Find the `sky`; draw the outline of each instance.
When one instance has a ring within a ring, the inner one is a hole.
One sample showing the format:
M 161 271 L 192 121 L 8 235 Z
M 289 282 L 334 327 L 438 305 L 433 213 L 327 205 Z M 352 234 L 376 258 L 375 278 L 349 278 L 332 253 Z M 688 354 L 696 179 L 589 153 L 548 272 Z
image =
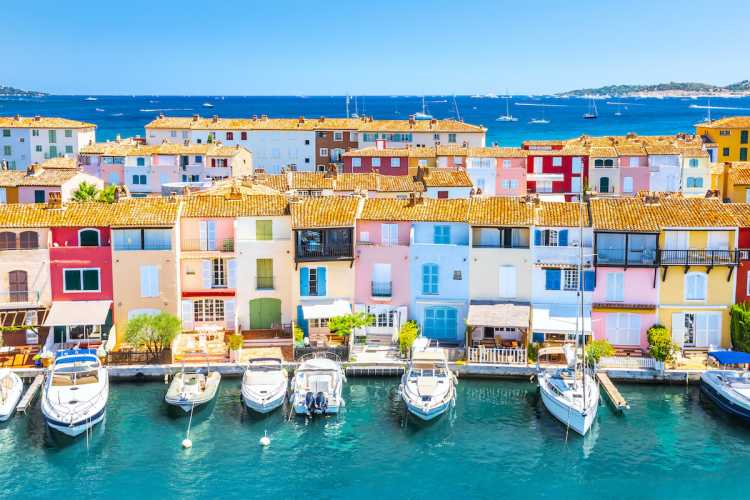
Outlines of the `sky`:
M 380 95 L 402 94 L 547 93 L 611 84 L 686 81 L 725 84 L 750 78 L 750 0 L 697 1 L 639 0 L 616 1 L 594 0 L 521 0 L 349 1 L 245 0 L 129 0 L 124 2 L 37 0 L 7 3 L 2 9 L 0 84 L 61 94 L 262 95 Z

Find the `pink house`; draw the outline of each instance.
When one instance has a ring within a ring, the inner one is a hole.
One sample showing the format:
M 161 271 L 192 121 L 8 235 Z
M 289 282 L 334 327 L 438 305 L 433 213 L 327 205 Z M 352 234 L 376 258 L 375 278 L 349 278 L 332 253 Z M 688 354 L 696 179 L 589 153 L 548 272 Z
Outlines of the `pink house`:
M 523 196 L 527 193 L 526 179 L 527 169 L 525 155 L 520 154 L 517 156 L 497 157 L 497 167 L 495 194 L 499 196 Z
M 366 329 L 367 342 L 389 344 L 396 337 L 401 325 L 407 321 L 407 307 L 410 299 L 409 262 L 409 247 L 411 223 L 404 221 L 371 220 L 368 211 L 366 201 L 363 217 L 358 220 L 356 228 L 355 267 L 355 310 L 372 314 L 374 318 L 374 324 Z
M 633 155 L 623 156 L 619 156 L 620 176 L 620 181 L 621 191 L 623 195 L 634 195 L 640 192 L 649 190 L 649 179 L 650 173 L 648 161 L 648 157 L 644 152 L 642 156 Z

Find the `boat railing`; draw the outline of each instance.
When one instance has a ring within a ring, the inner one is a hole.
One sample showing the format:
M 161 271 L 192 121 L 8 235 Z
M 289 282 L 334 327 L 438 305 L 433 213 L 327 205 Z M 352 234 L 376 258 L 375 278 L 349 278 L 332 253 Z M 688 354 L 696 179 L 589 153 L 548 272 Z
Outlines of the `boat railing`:
M 315 351 L 304 354 L 297 358 L 297 361 L 302 362 L 314 359 L 328 359 L 334 361 L 339 364 L 342 363 L 342 359 L 337 353 L 327 350 L 322 351 Z
M 60 392 L 58 392 L 58 398 L 57 405 L 55 405 L 55 412 L 65 417 L 78 415 L 85 412 L 90 409 L 102 399 L 104 399 L 105 394 L 108 390 L 108 383 L 105 383 L 98 392 L 83 404 L 83 405 L 70 408 L 64 407 L 62 402 L 60 399 Z

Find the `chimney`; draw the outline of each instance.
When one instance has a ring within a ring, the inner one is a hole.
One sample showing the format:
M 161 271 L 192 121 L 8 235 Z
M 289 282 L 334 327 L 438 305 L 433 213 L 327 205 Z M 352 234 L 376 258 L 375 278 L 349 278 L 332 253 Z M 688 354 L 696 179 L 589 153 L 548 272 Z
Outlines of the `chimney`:
M 334 178 L 334 180 L 337 176 L 337 169 L 335 165 L 326 165 L 326 170 L 324 174 L 324 178 Z
M 37 163 L 31 163 L 27 168 L 26 175 L 29 177 L 41 175 L 42 171 L 43 173 L 43 168 Z
M 375 144 L 376 150 L 383 150 L 387 148 L 387 143 L 386 141 L 382 139 L 379 139 L 375 141 Z
M 298 123 L 300 124 L 304 124 L 305 122 L 305 118 L 304 116 L 300 116 L 298 119 Z
M 213 115 L 212 118 L 212 122 L 214 123 L 218 123 L 218 119 L 219 119 L 218 115 Z
M 324 117 L 326 116 L 322 116 L 319 118 L 319 122 L 322 123 L 324 123 L 326 118 Z
M 416 204 L 422 204 L 424 203 L 424 199 L 421 193 L 417 195 L 415 199 Z
M 415 206 L 416 204 L 416 196 L 415 192 L 410 192 L 409 195 L 408 206 Z
M 235 180 L 231 185 L 229 192 L 225 195 L 225 199 L 228 200 L 240 200 L 242 197 L 238 184 Z
M 18 121 L 22 120 L 21 119 L 21 116 L 18 114 L 15 115 L 15 120 Z
M 192 117 L 192 121 L 195 122 L 197 122 L 199 120 L 199 116 L 198 114 L 194 114 Z
M 34 121 L 38 121 L 37 122 L 41 120 L 41 119 L 40 115 L 35 115 L 34 117 Z
M 163 113 L 159 113 L 158 117 L 161 119 L 165 118 L 165 115 Z
M 267 121 L 268 119 L 268 115 L 264 114 L 261 115 L 261 120 Z
M 62 208 L 62 200 L 60 192 L 49 192 L 48 197 L 47 208 L 53 209 L 57 209 Z
M 411 125 L 413 125 L 417 122 L 416 121 L 415 115 L 411 114 L 413 115 L 409 115 L 408 119 L 408 123 Z

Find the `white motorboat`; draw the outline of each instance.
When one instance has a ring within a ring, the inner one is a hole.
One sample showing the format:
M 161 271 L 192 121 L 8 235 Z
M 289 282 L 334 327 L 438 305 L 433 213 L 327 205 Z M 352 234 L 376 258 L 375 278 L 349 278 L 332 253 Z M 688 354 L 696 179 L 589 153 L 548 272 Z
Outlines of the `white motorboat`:
M 724 369 L 718 370 L 707 370 L 701 375 L 700 386 L 702 393 L 709 397 L 716 405 L 724 411 L 750 423 L 750 372 Z M 708 353 L 722 365 L 750 365 L 750 353 L 734 351 L 713 351 Z
M 221 379 L 221 373 L 214 371 L 207 374 L 197 372 L 186 372 L 183 370 L 175 375 L 165 396 L 165 401 L 170 405 L 181 408 L 184 412 L 189 412 L 195 408 L 205 404 L 213 400 L 216 395 Z
M 412 357 L 399 387 L 399 393 L 409 412 L 424 421 L 429 421 L 443 414 L 451 407 L 455 405 L 457 377 L 449 370 L 446 356 L 444 350 L 438 346 L 429 347 L 429 339 L 421 337 L 416 340 L 412 350 Z
M 303 361 L 297 369 L 291 383 L 291 401 L 294 411 L 298 415 L 305 415 L 310 416 L 314 414 L 337 414 L 345 404 L 342 395 L 343 383 L 347 380 L 344 371 L 336 360 L 318 355 L 320 357 L 312 357 Z
M 41 405 L 42 412 L 49 427 L 70 436 L 77 436 L 101 422 L 105 417 L 109 386 L 107 369 L 101 363 L 94 349 L 72 349 L 57 352 L 54 363 L 45 383 Z
M 268 413 L 282 405 L 286 398 L 288 387 L 288 375 L 282 364 L 282 360 L 277 358 L 255 358 L 249 360 L 248 365 L 244 373 L 241 386 L 241 399 L 248 409 L 261 413 Z
M 23 383 L 20 377 L 16 374 L 8 369 L 0 369 L 0 422 L 8 420 L 12 415 L 21 398 L 23 391 Z
M 208 102 L 204 102 L 202 105 L 203 107 L 208 108 L 213 108 L 214 106 L 214 105 Z

